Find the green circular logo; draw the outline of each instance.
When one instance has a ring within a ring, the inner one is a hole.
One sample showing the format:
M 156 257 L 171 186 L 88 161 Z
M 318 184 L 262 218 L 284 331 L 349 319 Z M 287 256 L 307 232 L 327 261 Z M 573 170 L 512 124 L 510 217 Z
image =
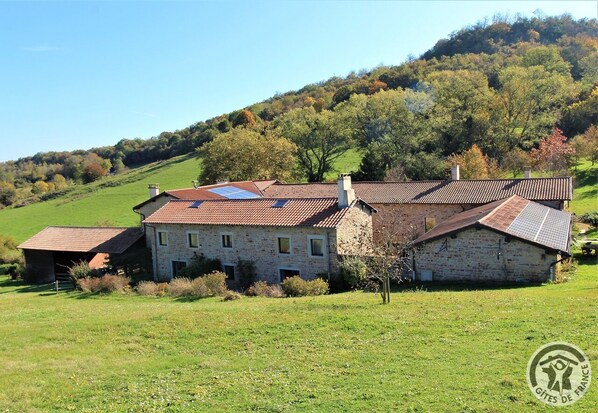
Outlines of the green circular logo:
M 574 345 L 564 342 L 553 342 L 540 347 L 530 358 L 527 368 L 527 379 L 530 389 L 536 398 L 543 402 L 552 406 L 567 406 L 582 398 L 589 389 L 591 378 L 591 363 L 581 349 Z

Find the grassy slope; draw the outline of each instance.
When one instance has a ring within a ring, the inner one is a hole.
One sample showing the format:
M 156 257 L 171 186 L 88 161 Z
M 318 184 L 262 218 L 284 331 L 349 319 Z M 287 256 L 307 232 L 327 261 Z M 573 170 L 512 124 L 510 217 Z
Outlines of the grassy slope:
M 130 208 L 148 198 L 147 184 L 156 182 L 160 184 L 162 190 L 186 187 L 190 187 L 192 180 L 198 176 L 200 165 L 196 158 L 183 156 L 137 168 L 115 177 L 110 177 L 89 185 L 75 188 L 73 192 L 56 199 L 31 205 L 21 208 L 0 210 L 0 234 L 14 236 L 20 243 L 48 225 L 77 225 L 88 226 L 103 222 L 119 226 L 130 226 L 138 224 L 138 217 Z M 357 151 L 350 151 L 337 161 L 336 169 L 343 172 L 357 170 L 361 157 Z M 328 173 L 328 179 L 334 179 L 336 172 Z
M 582 161 L 578 167 L 575 176 L 574 200 L 571 204 L 571 210 L 578 215 L 593 211 L 598 211 L 598 165 L 592 166 L 590 161 Z
M 0 412 L 91 412 L 104 411 L 123 412 L 260 411 L 277 412 L 298 411 L 529 412 L 554 411 L 536 400 L 528 390 L 524 373 L 528 359 L 535 349 L 548 341 L 563 340 L 578 344 L 595 364 L 598 359 L 598 278 L 593 261 L 582 264 L 571 282 L 559 285 L 475 291 L 437 291 L 407 290 L 393 294 L 391 305 L 381 306 L 378 295 L 355 292 L 323 297 L 288 299 L 247 298 L 225 303 L 216 298 L 193 301 L 127 296 L 87 296 L 73 292 L 54 293 L 23 286 L 0 277 L 0 334 L 3 350 L 0 355 Z M 565 411 L 594 412 L 598 401 L 598 387 L 594 383 L 586 397 Z

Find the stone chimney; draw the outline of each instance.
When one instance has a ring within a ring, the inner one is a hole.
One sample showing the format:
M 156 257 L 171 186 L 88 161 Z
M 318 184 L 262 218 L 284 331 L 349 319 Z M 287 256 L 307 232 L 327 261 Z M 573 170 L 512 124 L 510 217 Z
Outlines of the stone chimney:
M 159 184 L 155 183 L 157 184 L 150 184 L 148 185 L 149 193 L 149 197 L 152 198 L 156 196 L 160 193 L 159 186 Z
M 352 187 L 350 174 L 340 174 L 338 180 L 338 204 L 339 208 L 346 208 L 351 205 L 355 198 L 355 193 Z
M 524 171 L 524 178 L 527 179 L 531 179 L 532 177 L 532 173 L 531 168 L 527 167 Z
M 454 180 L 459 180 L 460 178 L 460 169 L 459 165 L 455 165 L 451 167 L 451 179 Z

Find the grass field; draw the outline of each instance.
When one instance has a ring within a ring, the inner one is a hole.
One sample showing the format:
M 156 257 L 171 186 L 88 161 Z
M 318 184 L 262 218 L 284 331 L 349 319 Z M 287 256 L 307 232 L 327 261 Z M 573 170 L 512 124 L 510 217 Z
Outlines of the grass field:
M 592 166 L 590 161 L 582 161 L 578 167 L 575 176 L 574 200 L 571 204 L 571 210 L 578 215 L 593 211 L 598 211 L 598 165 Z
M 442 287 L 429 290 L 406 288 L 392 294 L 392 304 L 383 307 L 377 294 L 354 292 L 329 296 L 279 299 L 247 298 L 227 303 L 214 298 L 192 301 L 124 295 L 90 296 L 75 292 L 54 293 L 39 287 L 28 287 L 0 276 L 0 336 L 2 340 L 0 359 L 0 412 L 235 412 L 240 411 L 289 412 L 299 411 L 448 412 L 532 412 L 555 411 L 536 400 L 526 386 L 525 371 L 528 358 L 541 344 L 562 339 L 582 347 L 598 371 L 598 276 L 594 259 L 582 264 L 569 283 L 516 288 L 470 290 Z M 586 397 L 563 411 L 595 412 L 598 401 L 598 384 L 593 383 Z

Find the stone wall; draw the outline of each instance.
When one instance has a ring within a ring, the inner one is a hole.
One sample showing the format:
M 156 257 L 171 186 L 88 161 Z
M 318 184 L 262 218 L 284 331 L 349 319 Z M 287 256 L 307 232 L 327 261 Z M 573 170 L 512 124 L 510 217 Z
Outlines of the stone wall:
M 544 282 L 548 280 L 550 275 L 550 265 L 558 259 L 557 253 L 547 253 L 543 248 L 512 238 L 507 243 L 505 235 L 486 229 L 479 229 L 470 228 L 456 234 L 456 238 L 446 237 L 431 241 L 417 248 L 414 252 L 414 257 L 417 280 L 421 279 L 422 271 L 432 271 L 434 281 L 464 281 L 510 283 L 517 282 Z
M 279 269 L 300 270 L 302 278 L 311 279 L 320 273 L 329 273 L 331 261 L 337 262 L 335 249 L 328 244 L 335 241 L 335 230 L 297 227 L 263 227 L 163 224 L 155 224 L 151 237 L 156 279 L 161 280 L 169 280 L 172 276 L 172 261 L 183 261 L 190 263 L 193 256 L 202 254 L 208 258 L 217 258 L 225 265 L 235 265 L 239 259 L 253 261 L 256 268 L 257 278 L 272 283 L 280 282 Z M 325 250 L 323 257 L 311 257 L 308 250 L 309 244 L 309 236 L 320 236 L 324 238 Z M 278 254 L 278 236 L 287 236 L 291 238 L 291 255 Z M 188 232 L 197 232 L 199 236 L 199 249 L 189 248 L 187 237 Z M 156 246 L 157 240 L 156 233 L 160 231 L 168 231 L 168 246 Z M 221 237 L 223 233 L 232 234 L 232 248 L 223 248 Z
M 377 242 L 390 236 L 399 242 L 405 242 L 416 238 L 425 232 L 425 222 L 426 218 L 434 218 L 437 225 L 456 214 L 472 208 L 478 205 L 442 204 L 373 204 L 372 206 L 376 208 L 378 213 L 373 215 L 373 222 L 374 238 Z

